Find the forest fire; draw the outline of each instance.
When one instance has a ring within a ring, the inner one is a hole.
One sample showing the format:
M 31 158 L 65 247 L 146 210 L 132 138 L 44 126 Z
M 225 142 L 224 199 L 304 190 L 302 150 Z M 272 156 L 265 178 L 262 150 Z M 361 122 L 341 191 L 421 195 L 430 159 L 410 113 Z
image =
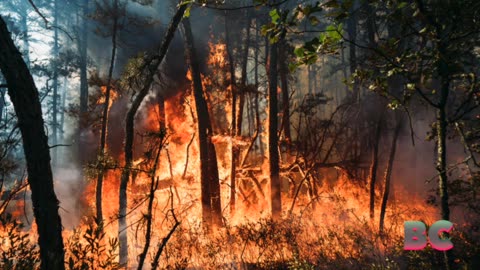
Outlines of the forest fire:
M 261 3 L 239 7 L 234 3 L 175 2 L 175 13 L 168 15 L 168 1 L 142 1 L 128 4 L 122 0 L 66 3 L 56 0 L 33 11 L 55 26 L 39 30 L 55 44 L 42 61 L 28 58 L 39 41 L 29 31 L 33 2 L 22 8 L 0 2 L 0 35 L 0 269 L 82 270 L 92 269 L 478 269 L 480 249 L 479 162 L 480 156 L 478 118 L 480 112 L 478 70 L 471 67 L 480 62 L 477 35 L 464 29 L 480 29 L 478 15 L 453 2 L 440 7 L 429 2 L 399 3 L 340 1 Z M 455 248 L 441 249 L 430 243 L 421 249 L 405 248 L 406 222 L 417 221 L 429 226 L 441 220 L 453 224 L 454 230 L 435 235 L 440 243 L 447 236 Z M 59 8 L 72 11 L 76 20 L 58 16 Z M 453 31 L 452 18 L 464 18 Z

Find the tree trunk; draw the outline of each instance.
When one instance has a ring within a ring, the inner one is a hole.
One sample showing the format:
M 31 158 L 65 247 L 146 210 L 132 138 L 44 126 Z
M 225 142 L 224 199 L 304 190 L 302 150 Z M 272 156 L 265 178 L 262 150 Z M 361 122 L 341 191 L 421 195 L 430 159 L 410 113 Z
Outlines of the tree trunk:
M 351 77 L 355 72 L 357 67 L 357 63 L 356 46 L 355 44 L 357 36 L 357 19 L 355 15 L 353 15 L 348 18 L 347 27 L 349 42 L 349 53 L 350 73 Z M 356 79 L 353 82 L 353 97 L 355 101 L 359 101 L 360 96 L 358 83 Z M 356 5 L 356 1 L 355 0 L 353 6 L 355 10 Z
M 377 121 L 377 123 L 375 135 L 373 142 L 372 157 L 372 162 L 370 168 L 370 181 L 369 185 L 370 201 L 370 219 L 374 219 L 375 199 L 375 186 L 377 177 L 378 161 L 378 153 L 381 136 L 381 132 L 383 123 L 383 116 L 385 112 L 385 110 L 380 116 Z
M 187 5 L 180 5 L 172 19 L 162 41 L 157 57 L 152 62 L 148 71 L 143 88 L 139 91 L 127 113 L 126 120 L 125 133 L 126 135 L 124 148 L 125 156 L 125 165 L 121 175 L 119 195 L 119 244 L 120 248 L 119 255 L 119 261 L 121 266 L 127 266 L 128 258 L 128 251 L 127 224 L 126 220 L 127 210 L 127 185 L 130 178 L 131 170 L 133 163 L 133 149 L 135 116 L 142 102 L 148 93 L 151 86 L 154 81 L 154 77 L 158 68 L 162 62 L 168 50 L 168 48 L 181 21 L 187 7 Z
M 110 63 L 105 94 L 105 103 L 103 107 L 102 120 L 99 154 L 99 158 L 101 158 L 103 163 L 106 153 L 106 143 L 107 133 L 108 117 L 110 101 L 110 94 L 112 86 L 111 84 L 112 82 L 113 72 L 116 58 L 117 42 L 117 32 L 119 15 L 118 4 L 118 0 L 114 0 L 113 7 L 113 15 L 114 13 L 112 32 L 112 49 L 111 54 Z M 98 222 L 103 223 L 102 198 L 103 182 L 105 171 L 102 164 L 102 167 L 98 173 L 97 183 L 96 184 L 96 217 Z
M 217 161 L 215 147 L 211 139 L 213 134 L 207 104 L 204 95 L 198 60 L 195 51 L 193 36 L 189 19 L 183 19 L 183 25 L 185 32 L 186 52 L 192 74 L 193 82 L 193 92 L 195 100 L 198 123 L 198 128 L 201 168 L 201 187 L 202 217 L 204 226 L 210 227 L 210 225 L 218 226 L 222 226 L 222 219 L 220 195 L 220 187 Z
M 163 137 L 159 143 L 157 151 L 152 169 L 150 175 L 151 182 L 150 183 L 150 190 L 148 196 L 148 200 L 147 213 L 143 216 L 146 220 L 146 224 L 145 241 L 143 249 L 139 257 L 139 262 L 136 270 L 142 270 L 144 265 L 145 260 L 147 256 L 151 241 L 153 220 L 153 205 L 155 198 L 155 193 L 157 189 L 158 185 L 158 181 L 155 176 L 159 161 L 160 154 L 163 144 Z
M 62 229 L 61 220 L 58 212 L 59 202 L 54 191 L 52 170 L 50 164 L 50 157 L 48 141 L 45 131 L 38 91 L 26 64 L 15 46 L 2 17 L 0 17 L 0 68 L 7 82 L 9 95 L 18 119 L 18 125 L 22 135 L 23 146 L 27 164 L 28 180 L 32 194 L 32 203 L 38 231 L 41 262 L 41 269 L 48 270 L 64 269 L 64 248 L 61 233 Z
M 277 82 L 278 78 L 277 73 L 277 65 L 278 43 L 278 42 L 272 44 L 270 51 L 269 71 L 268 78 L 269 76 L 268 113 L 268 142 L 269 164 L 270 177 L 271 197 L 271 203 L 272 219 L 279 219 L 281 216 L 281 185 L 279 173 L 278 131 L 278 111 Z
M 262 124 L 260 120 L 260 116 L 259 95 L 259 72 L 258 67 L 260 63 L 259 60 L 259 53 L 260 47 L 259 49 L 260 37 L 259 39 L 260 34 L 258 29 L 260 28 L 258 20 L 256 19 L 256 28 L 255 32 L 256 40 L 255 45 L 256 47 L 254 51 L 255 51 L 255 67 L 254 71 L 255 89 L 255 102 L 254 100 L 255 106 L 255 118 L 257 130 L 259 147 L 260 152 L 260 156 L 263 156 L 264 152 L 262 140 Z
M 59 97 L 58 92 L 58 88 L 59 84 L 58 79 L 59 75 L 58 74 L 59 49 L 58 40 L 59 40 L 58 31 L 58 0 L 54 0 L 54 36 L 53 55 L 54 59 L 53 64 L 53 90 L 52 113 L 52 144 L 57 146 L 58 140 L 58 115 L 57 117 L 58 111 L 58 99 Z M 54 147 L 51 151 L 52 151 L 53 158 L 52 163 L 55 165 L 58 159 L 57 155 L 58 151 L 58 147 Z
M 437 131 L 437 162 L 436 167 L 439 177 L 439 193 L 441 205 L 441 216 L 442 220 L 449 220 L 450 215 L 447 170 L 447 150 L 446 146 L 447 134 L 447 122 L 446 109 L 450 82 L 448 78 L 442 76 L 441 96 L 439 105 L 437 109 L 437 121 L 436 125 Z M 450 250 L 444 252 L 444 259 L 446 270 L 452 269 L 453 265 L 453 256 Z
M 395 112 L 396 124 L 392 140 L 388 162 L 384 178 L 384 183 L 385 183 L 381 206 L 379 224 L 379 233 L 383 235 L 384 227 L 384 221 L 386 210 L 386 208 L 389 196 L 391 183 L 391 178 L 396 152 L 396 147 L 398 138 L 402 125 L 402 119 L 400 119 L 399 112 Z
M 291 142 L 290 121 L 290 109 L 289 107 L 290 103 L 289 99 L 288 80 L 288 58 L 287 43 L 284 39 L 280 45 L 280 61 L 279 66 L 281 85 L 282 98 L 283 110 L 283 115 L 282 124 L 285 141 L 289 144 Z
M 236 166 L 238 158 L 238 151 L 235 144 L 234 145 L 234 140 L 238 133 L 238 128 L 242 126 L 237 126 L 237 91 L 238 89 L 236 84 L 235 75 L 235 69 L 231 47 L 227 17 L 228 17 L 226 12 L 225 21 L 226 50 L 229 64 L 230 81 L 231 93 L 232 97 L 231 104 L 231 119 L 232 119 L 230 135 L 231 135 L 231 148 L 230 181 L 230 214 L 232 218 L 235 211 L 236 197 Z M 243 81 L 243 69 L 242 71 L 242 83 Z M 243 83 L 240 87 L 244 87 Z M 238 121 L 241 121 L 239 117 Z M 239 114 L 241 113 L 239 109 Z
M 241 86 L 239 89 L 240 90 L 238 94 L 239 96 L 239 105 L 236 124 L 237 124 L 236 129 L 236 136 L 242 136 L 242 129 L 245 100 L 245 91 L 247 83 L 247 73 L 248 59 L 250 40 L 250 31 L 251 17 L 248 11 L 246 11 L 246 28 L 245 26 L 246 32 L 246 37 L 244 43 L 244 48 L 242 58 Z
M 83 0 L 82 21 L 81 32 L 79 35 L 79 42 L 78 46 L 79 50 L 80 66 L 80 112 L 82 116 L 87 112 L 88 108 L 88 89 L 87 66 L 87 56 L 88 36 L 88 32 L 87 30 L 88 26 L 88 22 L 87 18 L 88 14 L 88 0 Z M 82 128 L 82 117 L 80 118 L 81 124 Z
M 65 138 L 65 112 L 66 102 L 68 98 L 68 81 L 66 76 L 64 77 L 63 88 L 62 103 L 61 107 L 60 116 L 60 135 L 61 133 L 60 140 L 63 142 Z
M 24 7 L 26 8 L 21 9 L 20 14 L 20 22 L 23 33 L 23 38 L 22 36 L 23 42 L 23 56 L 28 68 L 30 68 L 30 61 L 29 52 L 30 48 L 29 39 L 28 18 L 28 8 Z M 23 5 L 26 6 L 28 5 Z

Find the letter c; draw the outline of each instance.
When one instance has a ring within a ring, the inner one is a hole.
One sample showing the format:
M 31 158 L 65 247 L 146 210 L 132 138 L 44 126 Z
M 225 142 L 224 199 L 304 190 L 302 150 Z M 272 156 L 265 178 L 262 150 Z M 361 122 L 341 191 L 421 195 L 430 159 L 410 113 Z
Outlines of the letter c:
M 445 220 L 440 220 L 436 222 L 429 228 L 429 233 L 428 231 L 430 243 L 432 247 L 433 248 L 440 251 L 444 251 L 449 250 L 453 248 L 453 244 L 450 240 L 450 238 L 441 238 L 442 233 L 448 233 L 453 229 L 453 225 L 454 224 L 449 221 Z

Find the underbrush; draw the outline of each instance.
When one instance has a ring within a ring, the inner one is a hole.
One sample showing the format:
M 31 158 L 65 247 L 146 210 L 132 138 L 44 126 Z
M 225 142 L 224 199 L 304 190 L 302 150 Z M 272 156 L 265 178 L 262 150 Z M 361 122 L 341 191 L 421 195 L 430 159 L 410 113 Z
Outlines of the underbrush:
M 292 215 L 281 220 L 261 219 L 236 225 L 227 224 L 224 228 L 205 233 L 204 228 L 197 222 L 183 222 L 173 234 L 165 246 L 160 259 L 159 269 L 341 269 L 443 269 L 443 252 L 434 250 L 428 247 L 421 251 L 403 251 L 403 235 L 393 226 L 388 227 L 383 235 L 379 235 L 368 220 L 356 217 L 352 212 L 348 217 L 343 213 L 332 211 L 332 217 L 342 216 L 343 220 L 332 225 L 322 221 L 315 213 L 306 211 L 300 214 Z M 71 236 L 65 238 L 65 269 L 118 269 L 118 241 L 114 238 L 107 238 L 105 232 L 93 221 L 78 229 L 67 233 Z M 1 219 L 0 234 L 0 269 L 39 269 L 39 251 L 29 231 L 26 231 L 22 224 L 7 215 Z M 455 259 L 455 269 L 478 269 L 478 257 L 480 253 L 479 236 L 467 227 L 456 227 L 451 237 L 454 244 L 453 254 Z M 150 263 L 146 263 L 144 269 L 151 269 Z M 160 230 L 154 234 L 164 235 Z M 135 263 L 130 264 L 136 269 Z

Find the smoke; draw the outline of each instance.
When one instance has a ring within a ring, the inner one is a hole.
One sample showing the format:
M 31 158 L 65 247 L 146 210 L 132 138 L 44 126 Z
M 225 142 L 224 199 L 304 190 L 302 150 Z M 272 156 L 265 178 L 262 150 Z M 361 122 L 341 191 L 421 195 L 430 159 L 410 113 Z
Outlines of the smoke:
M 83 213 L 82 212 L 82 207 L 80 199 L 82 197 L 84 186 L 83 178 L 81 170 L 71 163 L 68 167 L 58 168 L 54 168 L 54 183 L 55 191 L 60 202 L 60 208 L 59 213 L 62 219 L 63 226 L 67 229 L 73 229 L 78 225 Z

